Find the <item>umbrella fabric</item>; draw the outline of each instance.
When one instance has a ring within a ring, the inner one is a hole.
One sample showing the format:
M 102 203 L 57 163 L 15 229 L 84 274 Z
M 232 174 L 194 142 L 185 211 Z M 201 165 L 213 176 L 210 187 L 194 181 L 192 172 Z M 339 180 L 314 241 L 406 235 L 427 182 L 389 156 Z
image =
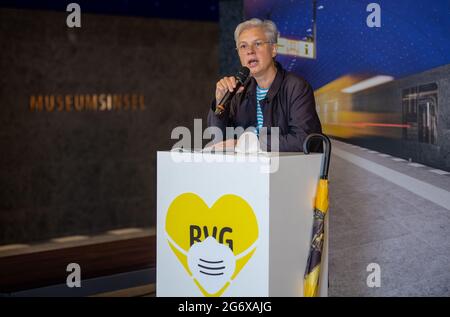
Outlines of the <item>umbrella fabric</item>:
M 318 295 L 318 290 L 322 252 L 324 240 L 324 222 L 325 216 L 328 210 L 328 179 L 320 179 L 318 185 L 315 202 L 312 236 L 311 245 L 306 268 L 304 280 L 304 297 L 313 297 Z

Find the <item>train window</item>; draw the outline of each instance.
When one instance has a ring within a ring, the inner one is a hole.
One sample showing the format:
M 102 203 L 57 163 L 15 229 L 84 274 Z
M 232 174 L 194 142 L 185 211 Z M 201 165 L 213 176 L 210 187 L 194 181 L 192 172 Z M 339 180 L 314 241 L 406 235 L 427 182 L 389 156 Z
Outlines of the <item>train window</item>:
M 407 126 L 403 130 L 403 138 L 407 140 L 437 145 L 437 115 L 438 111 L 437 96 L 437 83 L 430 83 L 424 85 L 403 89 L 402 94 L 402 105 L 403 123 Z

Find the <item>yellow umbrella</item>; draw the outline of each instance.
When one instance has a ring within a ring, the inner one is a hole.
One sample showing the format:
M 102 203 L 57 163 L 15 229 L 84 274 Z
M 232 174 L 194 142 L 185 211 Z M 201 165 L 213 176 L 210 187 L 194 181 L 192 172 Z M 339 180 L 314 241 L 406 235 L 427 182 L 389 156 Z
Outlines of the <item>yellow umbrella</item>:
M 328 174 L 331 151 L 331 143 L 328 137 L 322 134 L 309 134 L 305 140 L 303 146 L 303 150 L 305 154 L 309 154 L 308 146 L 311 139 L 318 138 L 322 140 L 325 144 L 321 173 L 317 189 L 315 201 L 314 212 L 313 226 L 311 244 L 304 279 L 304 297 L 314 297 L 318 295 L 319 281 L 321 261 L 324 238 L 324 221 L 328 208 Z

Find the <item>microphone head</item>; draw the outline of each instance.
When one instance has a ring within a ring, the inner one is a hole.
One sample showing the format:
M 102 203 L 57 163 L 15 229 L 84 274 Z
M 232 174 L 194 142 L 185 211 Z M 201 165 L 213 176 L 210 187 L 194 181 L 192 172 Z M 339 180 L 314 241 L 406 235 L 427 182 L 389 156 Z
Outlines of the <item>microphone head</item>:
M 246 81 L 250 73 L 250 72 L 249 68 L 244 66 L 244 67 L 241 68 L 235 76 L 238 81 L 242 84 Z

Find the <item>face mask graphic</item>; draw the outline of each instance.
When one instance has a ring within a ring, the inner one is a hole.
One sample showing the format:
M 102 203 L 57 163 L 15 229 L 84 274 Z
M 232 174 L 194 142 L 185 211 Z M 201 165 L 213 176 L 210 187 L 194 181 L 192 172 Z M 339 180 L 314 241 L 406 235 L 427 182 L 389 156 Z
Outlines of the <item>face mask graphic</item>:
M 220 296 L 233 281 L 255 252 L 258 238 L 258 227 L 255 214 L 248 203 L 240 197 L 235 195 L 225 195 L 221 197 L 209 208 L 199 196 L 193 193 L 186 193 L 175 198 L 168 210 L 166 218 L 166 236 L 170 247 L 180 262 L 205 296 Z M 191 236 L 193 223 L 200 228 L 207 228 L 208 233 L 197 231 L 195 237 Z M 231 228 L 227 232 L 226 236 L 220 234 L 220 228 Z M 232 241 L 232 250 L 229 244 L 223 242 Z M 218 229 L 213 232 L 212 228 Z M 215 234 L 207 235 L 214 232 Z
M 209 237 L 199 243 L 195 243 L 190 249 L 187 255 L 188 263 L 189 268 L 193 276 L 203 287 L 208 293 L 213 294 L 218 292 L 231 278 L 235 270 L 236 262 L 234 255 L 230 248 L 227 245 L 219 244 L 214 237 Z

